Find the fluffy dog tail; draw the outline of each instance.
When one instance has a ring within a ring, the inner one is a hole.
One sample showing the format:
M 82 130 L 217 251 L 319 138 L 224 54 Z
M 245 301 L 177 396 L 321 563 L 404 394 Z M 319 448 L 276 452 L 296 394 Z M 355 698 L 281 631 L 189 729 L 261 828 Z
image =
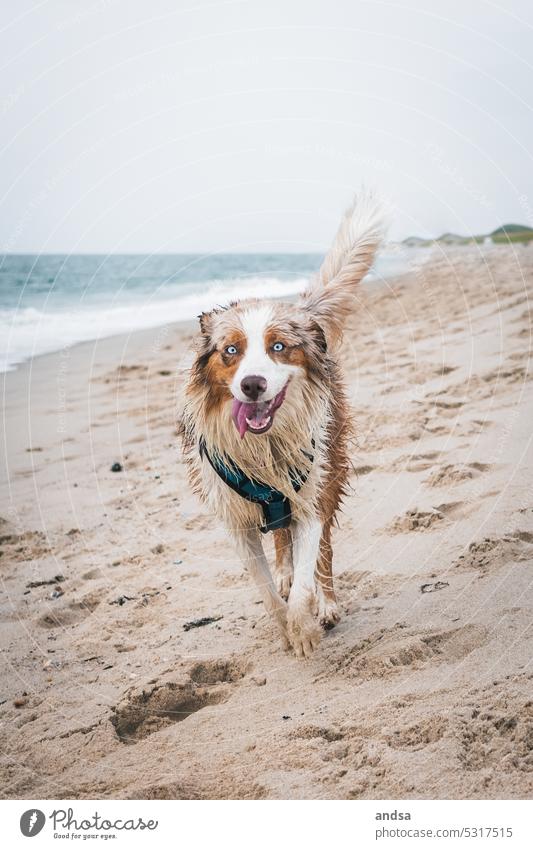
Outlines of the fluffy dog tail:
M 326 334 L 328 343 L 333 346 L 339 342 L 347 315 L 353 309 L 356 287 L 372 265 L 377 250 L 385 235 L 387 214 L 383 203 L 371 192 L 366 191 L 355 197 L 352 204 L 345 213 L 331 247 L 323 262 L 318 275 L 304 295 L 304 306 L 322 327 Z

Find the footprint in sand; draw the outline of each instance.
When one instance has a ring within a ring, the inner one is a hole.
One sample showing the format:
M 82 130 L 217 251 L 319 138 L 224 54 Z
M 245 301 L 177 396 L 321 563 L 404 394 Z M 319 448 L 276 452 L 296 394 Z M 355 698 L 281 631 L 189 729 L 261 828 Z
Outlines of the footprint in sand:
M 208 530 L 212 526 L 212 522 L 208 516 L 202 515 L 201 514 L 187 520 L 184 524 L 183 527 L 188 530 Z
M 453 427 L 451 430 L 447 425 L 441 424 L 432 419 L 430 421 L 423 425 L 423 431 L 430 434 L 433 436 L 439 436 L 451 434 L 453 431 Z
M 481 626 L 469 625 L 446 631 L 439 630 L 418 632 L 399 624 L 390 629 L 382 629 L 372 634 L 351 649 L 345 648 L 337 660 L 336 670 L 350 678 L 365 680 L 381 677 L 409 668 L 418 669 L 430 664 L 461 660 L 484 643 L 488 629 Z
M 370 465 L 361 465 L 353 469 L 353 474 L 358 477 L 367 475 L 374 471 L 375 467 Z
M 229 587 L 249 584 L 249 580 L 247 575 L 244 571 L 239 573 L 222 572 L 217 578 L 216 582 L 219 587 Z
M 450 400 L 436 400 L 433 405 L 441 416 L 452 418 L 456 418 L 459 410 L 464 406 L 465 402 L 466 401 L 449 399 Z
M 466 480 L 470 480 L 480 476 L 480 474 L 489 470 L 492 465 L 476 462 L 466 464 L 449 464 L 442 466 L 434 471 L 423 483 L 428 486 L 437 487 L 458 484 Z
M 444 735 L 449 724 L 446 718 L 436 715 L 413 725 L 394 730 L 386 736 L 386 741 L 391 748 L 409 751 L 416 751 L 439 741 Z
M 302 740 L 316 739 L 320 738 L 328 742 L 336 742 L 342 740 L 345 735 L 344 731 L 335 728 L 312 725 L 303 725 L 289 734 L 289 739 L 304 739 Z
M 51 602 L 48 611 L 37 620 L 37 624 L 45 628 L 52 628 L 68 626 L 78 623 L 94 612 L 101 602 L 101 595 L 98 591 L 86 595 L 80 599 L 71 601 L 61 606 L 61 602 Z
M 454 568 L 466 571 L 479 571 L 486 574 L 489 570 L 499 568 L 511 562 L 521 562 L 533 560 L 533 534 L 523 531 L 518 531 L 512 534 L 501 537 L 486 537 L 481 540 L 472 542 L 464 553 L 460 555 L 457 561 L 453 564 Z
M 138 685 L 126 692 L 121 701 L 114 707 L 110 720 L 115 729 L 118 739 L 124 743 L 135 743 L 175 723 L 184 721 L 189 717 L 203 708 L 227 701 L 232 694 L 232 687 L 245 676 L 249 668 L 247 662 L 233 659 L 228 661 L 224 660 L 199 661 L 182 670 L 178 678 L 151 681 L 149 685 Z
M 360 609 L 361 603 L 372 599 L 383 598 L 397 593 L 398 589 L 404 582 L 404 577 L 398 574 L 384 575 L 378 575 L 370 571 L 346 570 L 337 574 L 337 584 L 342 593 L 342 599 L 345 612 L 349 613 Z M 382 608 L 372 602 L 372 606 L 364 609 L 376 615 Z
M 434 462 L 441 456 L 441 452 L 435 451 L 431 451 L 425 453 L 402 455 L 391 464 L 389 470 L 393 472 L 404 471 L 415 473 L 428 470 L 434 466 Z
M 453 392 L 454 396 L 468 399 L 469 403 L 492 398 L 506 393 L 514 385 L 531 379 L 531 374 L 526 367 L 512 361 L 503 364 L 499 367 L 482 375 L 472 374 L 467 380 L 452 386 L 435 394 L 435 398 Z
M 406 386 L 412 385 L 421 386 L 425 383 L 436 380 L 457 370 L 457 367 L 434 364 L 429 363 L 424 365 L 420 363 L 414 365 L 410 361 L 399 364 L 396 372 L 398 379 L 391 383 L 389 374 L 383 382 L 388 384 L 381 394 L 386 395 L 405 390 Z
M 5 555 L 6 559 L 15 562 L 32 561 L 45 556 L 51 552 L 45 534 L 39 531 L 28 531 L 21 534 L 11 533 L 3 534 L 0 538 L 0 552 Z
M 358 588 L 361 583 L 365 582 L 368 578 L 372 578 L 373 573 L 368 570 L 346 570 L 337 574 L 337 580 L 340 586 L 344 588 Z
M 482 380 L 486 383 L 498 383 L 503 382 L 508 384 L 510 383 L 523 382 L 528 376 L 526 367 L 509 364 L 504 364 L 501 367 L 482 376 Z
M 94 382 L 102 382 L 106 384 L 113 382 L 122 381 L 130 378 L 131 377 L 141 377 L 149 368 L 145 365 L 135 364 L 129 365 L 123 364 L 114 370 L 101 377 L 94 378 Z
M 515 771 L 522 776 L 527 772 L 533 772 L 533 701 L 514 696 L 509 688 L 509 683 L 505 680 L 495 692 L 494 685 L 476 692 L 476 699 L 468 718 L 461 717 L 456 733 L 459 743 L 459 761 L 463 769 L 471 771 L 496 766 L 505 773 Z
M 441 504 L 434 508 L 425 511 L 414 508 L 408 511 L 401 516 L 396 518 L 384 529 L 386 533 L 394 535 L 399 533 L 420 532 L 431 530 L 443 525 L 448 518 L 460 518 L 466 515 L 476 507 L 463 508 L 463 502 L 451 502 Z
M 87 581 L 93 580 L 103 576 L 103 570 L 100 568 L 94 568 L 84 572 L 81 576 L 82 580 Z

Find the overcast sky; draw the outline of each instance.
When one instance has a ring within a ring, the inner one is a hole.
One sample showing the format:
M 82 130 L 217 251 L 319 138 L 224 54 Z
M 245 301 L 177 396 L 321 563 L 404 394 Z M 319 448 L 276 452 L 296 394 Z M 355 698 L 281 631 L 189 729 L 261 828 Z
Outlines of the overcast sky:
M 533 224 L 532 95 L 533 4 L 528 0 L 468 0 L 384 2 L 377 0 L 142 0 L 3 0 L 0 42 L 0 251 L 22 252 L 321 251 L 326 247 L 341 211 L 361 182 L 378 188 L 396 207 L 391 236 L 437 235 L 444 231 L 487 232 L 509 220 Z

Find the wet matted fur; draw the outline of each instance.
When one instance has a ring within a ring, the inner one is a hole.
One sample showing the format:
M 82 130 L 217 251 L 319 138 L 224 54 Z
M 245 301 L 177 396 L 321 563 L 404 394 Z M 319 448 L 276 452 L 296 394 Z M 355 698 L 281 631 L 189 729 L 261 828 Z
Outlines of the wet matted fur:
M 192 487 L 225 524 L 247 569 L 259 586 L 265 606 L 277 622 L 285 649 L 291 647 L 298 656 L 308 656 L 317 647 L 322 630 L 333 627 L 340 619 L 333 585 L 331 528 L 347 488 L 349 469 L 348 443 L 352 433 L 352 421 L 342 377 L 336 358 L 346 317 L 353 308 L 356 287 L 370 267 L 383 236 L 382 208 L 371 194 L 363 194 L 345 213 L 337 234 L 316 278 L 296 303 L 245 299 L 201 315 L 194 362 L 186 388 L 179 428 Z M 220 478 L 204 453 L 228 465 L 235 464 L 247 477 L 258 480 L 287 496 L 291 505 L 291 525 L 274 531 L 276 559 L 271 573 L 261 544 L 261 506 L 244 499 Z M 295 469 L 303 483 L 297 492 L 293 485 Z

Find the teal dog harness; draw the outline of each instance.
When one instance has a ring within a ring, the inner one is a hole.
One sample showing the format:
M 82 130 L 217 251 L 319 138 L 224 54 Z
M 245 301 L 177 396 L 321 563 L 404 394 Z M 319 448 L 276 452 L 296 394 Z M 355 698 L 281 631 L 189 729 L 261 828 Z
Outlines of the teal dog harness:
M 205 456 L 216 473 L 230 488 L 246 500 L 260 505 L 262 509 L 264 522 L 259 528 L 262 533 L 288 527 L 291 522 L 291 507 L 290 500 L 281 492 L 270 485 L 249 477 L 232 461 L 228 465 L 218 456 L 210 456 L 205 445 L 205 441 L 201 439 L 199 447 L 200 455 Z M 299 491 L 307 479 L 307 475 L 296 469 L 289 469 L 290 480 L 295 492 Z M 312 463 L 315 456 L 302 450 L 302 454 Z M 312 439 L 312 446 L 315 447 L 315 441 Z

